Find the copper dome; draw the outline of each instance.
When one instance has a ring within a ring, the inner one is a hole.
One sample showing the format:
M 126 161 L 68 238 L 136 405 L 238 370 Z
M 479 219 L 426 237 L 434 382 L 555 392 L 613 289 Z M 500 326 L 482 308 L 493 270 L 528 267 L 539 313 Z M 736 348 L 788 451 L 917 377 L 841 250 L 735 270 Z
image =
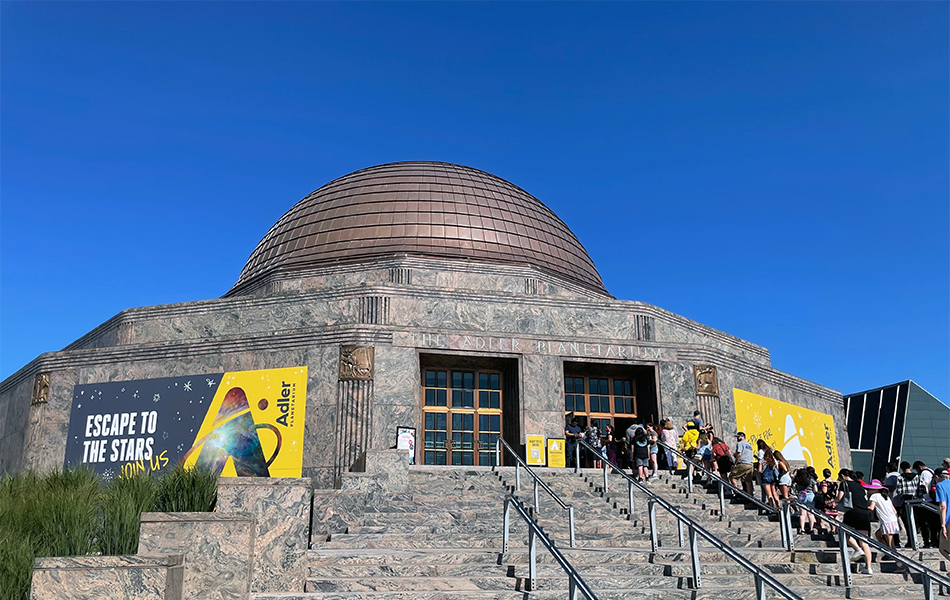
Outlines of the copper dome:
M 405 162 L 380 165 L 360 170 L 330 182 L 298 202 L 268 232 L 251 255 L 231 293 L 271 273 L 338 263 L 361 262 L 399 254 L 534 266 L 543 271 L 599 293 L 608 294 L 590 257 L 569 228 L 543 203 L 515 185 L 487 173 L 469 167 L 437 162 Z

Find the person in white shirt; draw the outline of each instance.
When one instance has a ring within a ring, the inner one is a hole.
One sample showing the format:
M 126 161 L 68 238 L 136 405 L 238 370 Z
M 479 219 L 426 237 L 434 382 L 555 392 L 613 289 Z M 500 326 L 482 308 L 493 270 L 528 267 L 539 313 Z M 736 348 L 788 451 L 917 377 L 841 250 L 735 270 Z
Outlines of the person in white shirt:
M 863 486 L 870 492 L 869 505 L 869 510 L 874 511 L 879 522 L 879 528 L 875 533 L 877 539 L 891 548 L 896 548 L 893 537 L 900 532 L 901 524 L 887 488 L 879 480 L 875 479 L 870 483 Z

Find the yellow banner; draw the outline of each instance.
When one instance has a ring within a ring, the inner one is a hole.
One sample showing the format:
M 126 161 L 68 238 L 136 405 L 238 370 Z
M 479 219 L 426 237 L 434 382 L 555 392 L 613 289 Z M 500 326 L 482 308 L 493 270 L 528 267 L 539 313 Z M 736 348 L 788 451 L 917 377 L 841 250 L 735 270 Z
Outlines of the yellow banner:
M 186 466 L 200 465 L 218 472 L 223 476 L 301 477 L 306 400 L 307 367 L 286 368 L 225 373 L 193 443 L 183 461 Z
M 565 456 L 565 447 L 566 443 L 565 439 L 558 439 L 549 439 L 547 444 L 548 456 L 548 466 L 553 467 L 566 467 Z
M 755 449 L 757 439 L 763 439 L 774 450 L 779 450 L 788 461 L 804 461 L 820 474 L 823 468 L 830 468 L 835 475 L 839 467 L 839 461 L 833 416 L 742 390 L 733 388 L 738 430 L 746 433 L 747 439 Z
M 526 463 L 529 465 L 536 465 L 541 466 L 545 465 L 545 436 L 529 435 L 526 438 Z

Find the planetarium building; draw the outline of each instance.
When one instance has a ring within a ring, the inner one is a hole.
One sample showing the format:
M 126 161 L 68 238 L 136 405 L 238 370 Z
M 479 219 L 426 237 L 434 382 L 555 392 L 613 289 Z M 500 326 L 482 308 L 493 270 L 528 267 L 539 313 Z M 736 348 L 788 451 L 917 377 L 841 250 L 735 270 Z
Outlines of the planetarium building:
M 605 288 L 594 264 L 570 228 L 539 200 L 513 184 L 476 169 L 444 163 L 408 162 L 369 167 L 328 183 L 293 206 L 260 241 L 233 287 L 219 299 L 125 310 L 60 351 L 43 354 L 0 383 L 0 473 L 86 463 L 107 476 L 138 470 L 160 470 L 179 463 L 200 464 L 237 476 L 307 476 L 319 487 L 334 487 L 343 471 L 362 468 L 367 451 L 409 447 L 417 464 L 490 465 L 497 437 L 523 448 L 528 436 L 563 439 L 566 419 L 624 430 L 630 423 L 672 418 L 680 426 L 697 410 L 729 444 L 737 428 L 817 467 L 851 465 L 841 393 L 771 368 L 768 350 L 646 303 L 615 299 Z

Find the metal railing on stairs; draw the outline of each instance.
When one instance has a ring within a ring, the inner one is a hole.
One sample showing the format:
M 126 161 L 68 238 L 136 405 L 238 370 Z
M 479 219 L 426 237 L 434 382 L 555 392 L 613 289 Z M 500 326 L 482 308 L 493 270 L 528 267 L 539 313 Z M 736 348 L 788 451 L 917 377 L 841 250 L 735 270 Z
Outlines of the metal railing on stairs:
M 913 550 L 919 550 L 920 548 L 916 533 L 916 508 L 918 508 L 935 513 L 939 519 L 940 513 L 938 508 L 922 499 L 914 499 L 905 502 L 905 505 L 912 508 L 907 512 L 909 535 Z M 909 532 L 913 532 L 912 536 Z
M 720 514 L 725 515 L 725 490 L 729 489 L 734 497 L 741 497 L 745 502 L 753 505 L 759 510 L 768 514 L 777 515 L 780 510 L 764 503 L 750 494 L 722 478 L 719 474 L 706 469 L 679 451 L 659 441 L 658 446 L 664 448 L 683 460 L 687 467 L 687 490 L 689 494 L 693 494 L 694 474 L 696 470 L 706 475 L 712 480 L 718 481 L 718 493 L 720 505 Z
M 503 523 L 504 523 L 503 553 L 507 553 L 509 549 L 510 531 L 510 510 L 513 506 L 528 526 L 529 531 L 528 538 L 529 569 L 528 590 L 532 592 L 537 591 L 537 557 L 536 552 L 537 542 L 539 539 L 555 560 L 567 574 L 569 579 L 569 600 L 578 600 L 578 592 L 582 593 L 587 600 L 598 600 L 596 596 L 579 574 L 558 549 L 550 538 L 546 535 L 521 502 L 513 495 L 509 494 L 505 499 Z
M 768 572 L 753 563 L 726 543 L 707 530 L 668 501 L 632 478 L 618 466 L 601 456 L 603 462 L 604 494 L 608 493 L 608 467 L 619 473 L 628 482 L 628 519 L 632 519 L 634 512 L 634 501 L 633 488 L 637 489 L 648 496 L 648 516 L 652 551 L 656 552 L 659 547 L 658 533 L 656 523 L 656 507 L 660 506 L 677 520 L 679 547 L 685 547 L 683 525 L 687 526 L 694 588 L 699 589 L 702 583 L 699 549 L 699 538 L 702 538 L 714 548 L 750 572 L 754 578 L 756 600 L 767 600 L 767 586 L 789 600 L 803 600 L 801 597 L 777 580 Z M 583 440 L 578 440 L 578 444 L 599 455 L 600 451 Z
M 910 570 L 921 574 L 925 600 L 934 600 L 933 582 L 936 582 L 950 591 L 950 578 L 914 560 L 831 517 L 818 510 L 802 504 L 795 499 L 783 499 L 782 504 L 780 521 L 782 528 L 782 537 L 785 542 L 785 549 L 790 552 L 795 551 L 794 538 L 794 531 L 791 520 L 792 506 L 805 511 L 824 522 L 836 528 L 838 537 L 838 551 L 840 555 L 843 577 L 846 587 L 852 587 L 853 583 L 852 574 L 850 568 L 850 557 L 847 549 L 849 536 L 865 543 L 870 547 L 904 565 Z
M 520 457 L 503 438 L 498 437 L 495 450 L 493 468 L 501 464 L 502 447 L 515 459 L 515 492 L 521 492 L 521 468 L 525 469 L 533 479 L 534 508 L 537 513 L 541 512 L 539 501 L 539 489 L 544 489 L 554 500 L 560 508 L 568 512 L 569 526 L 569 541 L 570 547 L 575 547 L 575 527 L 574 506 L 564 502 Z

